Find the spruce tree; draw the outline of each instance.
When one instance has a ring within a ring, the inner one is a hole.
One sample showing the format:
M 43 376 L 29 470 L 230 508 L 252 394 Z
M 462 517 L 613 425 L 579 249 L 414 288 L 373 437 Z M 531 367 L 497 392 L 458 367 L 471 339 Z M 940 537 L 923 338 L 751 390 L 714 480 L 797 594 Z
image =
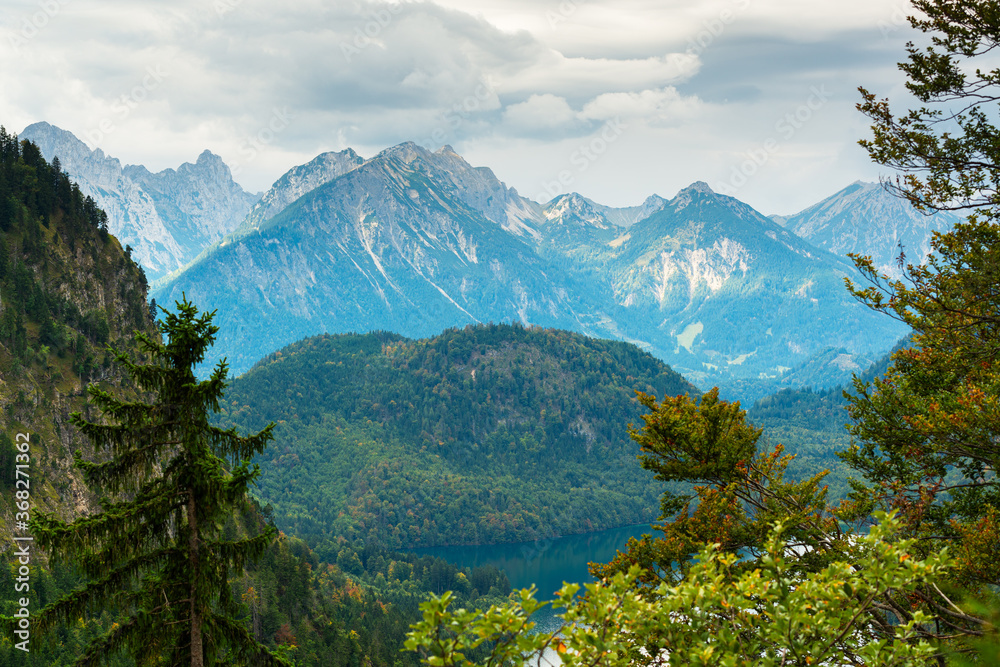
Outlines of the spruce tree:
M 91 384 L 88 390 L 92 401 L 103 413 L 102 421 L 90 421 L 78 412 L 71 419 L 99 452 L 110 454 L 105 462 L 85 462 L 78 451 L 75 459 L 90 487 L 102 493 L 101 511 L 68 523 L 51 514 L 39 513 L 31 522 L 36 541 L 54 560 L 76 562 L 90 582 L 41 610 L 36 627 L 42 630 L 108 609 L 118 612 L 120 622 L 89 644 L 77 665 L 107 664 L 113 654 L 130 654 L 138 665 L 287 665 L 258 642 L 235 617 L 238 609 L 228 582 L 276 538 L 273 526 L 258 535 L 230 541 L 220 539 L 225 522 L 246 505 L 248 488 L 260 473 L 247 460 L 264 449 L 272 436 L 272 424 L 253 435 L 242 437 L 234 429 L 222 430 L 208 423 L 226 386 L 227 363 L 221 361 L 207 380 L 199 381 L 194 372 L 219 330 L 211 323 L 215 312 L 200 314 L 185 297 L 160 325 L 166 344 L 140 333 L 136 336 L 141 360 L 113 348 L 112 353 L 147 400 L 130 401 Z

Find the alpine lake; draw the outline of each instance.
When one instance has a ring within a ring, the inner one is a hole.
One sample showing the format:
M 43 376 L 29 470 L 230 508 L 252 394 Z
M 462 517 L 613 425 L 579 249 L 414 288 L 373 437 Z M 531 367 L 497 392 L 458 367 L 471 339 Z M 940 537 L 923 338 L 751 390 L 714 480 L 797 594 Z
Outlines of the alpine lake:
M 595 532 L 519 543 L 473 546 L 439 547 L 416 549 L 416 553 L 436 556 L 462 567 L 476 567 L 484 565 L 493 565 L 505 571 L 514 590 L 534 586 L 538 589 L 536 599 L 551 600 L 558 589 L 566 582 L 581 584 L 594 581 L 586 566 L 591 562 L 607 563 L 614 558 L 618 550 L 624 550 L 630 537 L 640 538 L 644 534 L 660 535 L 648 523 Z M 532 615 L 538 631 L 551 632 L 559 627 L 560 621 L 548 605 Z

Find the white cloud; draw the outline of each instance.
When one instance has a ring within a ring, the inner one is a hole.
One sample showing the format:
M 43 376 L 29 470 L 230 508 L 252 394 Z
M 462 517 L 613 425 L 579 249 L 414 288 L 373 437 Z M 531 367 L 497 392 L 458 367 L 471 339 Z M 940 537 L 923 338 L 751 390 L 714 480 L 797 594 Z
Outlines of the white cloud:
M 581 119 L 596 120 L 605 120 L 617 117 L 629 119 L 643 119 L 652 124 L 658 125 L 667 124 L 675 124 L 693 119 L 695 115 L 703 110 L 704 104 L 695 96 L 683 97 L 673 86 L 660 89 L 649 89 L 638 92 L 610 93 L 601 94 L 586 104 L 579 115 Z
M 101 138 L 101 148 L 127 163 L 142 163 L 155 170 L 194 160 L 205 147 L 233 162 L 242 158 L 240 147 L 264 128 L 276 109 L 288 107 L 295 119 L 242 168 L 240 179 L 248 189 L 262 190 L 288 168 L 326 150 L 351 146 L 366 156 L 406 139 L 432 145 L 448 143 L 528 193 L 563 167 L 579 144 L 608 118 L 627 119 L 628 132 L 574 184 L 586 194 L 607 203 L 635 203 L 654 190 L 667 195 L 695 180 L 722 179 L 740 155 L 774 134 L 774 121 L 799 104 L 812 85 L 828 85 L 832 101 L 738 195 L 765 209 L 788 211 L 832 192 L 831 182 L 872 176 L 872 169 L 854 144 L 866 125 L 854 109 L 857 84 L 889 94 L 902 78 L 895 65 L 911 32 L 899 19 L 905 0 L 846 0 L 839 4 L 778 0 L 450 0 L 367 2 L 360 0 L 302 0 L 281 5 L 265 0 L 138 0 L 134 2 L 59 0 L 59 9 L 37 26 L 38 0 L 6 0 L 0 31 L 0 119 L 12 131 L 43 119 L 84 137 L 106 118 L 115 118 L 115 129 Z M 122 118 L 115 110 L 154 66 L 170 73 Z M 712 40 L 689 52 L 693 38 L 713 26 Z
M 526 101 L 508 106 L 504 112 L 504 120 L 507 125 L 517 130 L 557 130 L 573 124 L 577 115 L 567 102 L 565 98 L 546 93 L 541 95 L 531 95 Z
M 589 97 L 610 91 L 619 92 L 648 88 L 687 80 L 697 72 L 700 65 L 697 55 L 676 53 L 639 59 L 626 59 L 567 57 L 556 51 L 550 50 L 529 65 L 507 76 L 502 85 L 502 90 L 515 93 L 543 90 L 566 96 Z

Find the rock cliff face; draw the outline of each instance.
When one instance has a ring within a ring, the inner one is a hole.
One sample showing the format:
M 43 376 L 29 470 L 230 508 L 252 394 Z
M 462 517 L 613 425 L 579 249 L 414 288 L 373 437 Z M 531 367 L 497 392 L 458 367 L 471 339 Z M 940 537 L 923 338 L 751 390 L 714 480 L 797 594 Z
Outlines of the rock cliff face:
M 321 154 L 306 164 L 297 166 L 285 173 L 253 206 L 240 226 L 240 230 L 254 230 L 259 228 L 261 224 L 278 214 L 296 199 L 360 166 L 365 161 L 351 149 L 339 152 L 329 152 Z
M 4 416 L 0 439 L 0 487 L 7 482 L 9 442 L 17 432 L 31 434 L 31 494 L 33 510 L 55 511 L 66 517 L 88 511 L 95 503 L 72 464 L 74 450 L 81 449 L 88 458 L 95 453 L 69 422 L 73 411 L 91 412 L 83 390 L 89 381 L 123 392 L 122 375 L 105 348 L 110 343 L 128 349 L 135 330 L 157 336 L 147 304 L 147 281 L 144 273 L 115 237 L 99 229 L 95 214 L 68 180 L 45 163 L 36 147 L 27 143 L 18 148 L 22 155 L 12 161 L 9 139 L 0 132 L 0 144 L 6 144 L 0 164 L 0 191 L 8 201 L 17 201 L 16 215 L 8 217 L 0 210 L 0 413 Z M 12 493 L 0 493 L 0 541 L 7 543 L 13 523 Z
M 59 158 L 61 166 L 80 187 L 83 193 L 92 197 L 108 215 L 109 230 L 125 245 L 132 246 L 134 255 L 151 281 L 177 269 L 199 254 L 205 247 L 231 231 L 242 221 L 257 197 L 246 192 L 233 180 L 229 169 L 220 158 L 206 151 L 192 164 L 154 174 L 140 166 L 122 166 L 118 159 L 106 155 L 99 148 L 93 151 L 71 133 L 46 123 L 36 123 L 25 128 L 20 137 L 35 142 L 48 160 Z
M 179 260 L 182 264 L 192 259 L 206 247 L 217 241 L 237 227 L 259 196 L 248 193 L 233 180 L 230 170 L 220 157 L 206 150 L 198 158 L 194 164 L 184 163 L 177 170 L 169 169 L 153 174 L 144 167 L 129 165 L 123 170 L 124 176 L 136 184 L 152 199 L 160 219 L 173 238 L 181 252 Z

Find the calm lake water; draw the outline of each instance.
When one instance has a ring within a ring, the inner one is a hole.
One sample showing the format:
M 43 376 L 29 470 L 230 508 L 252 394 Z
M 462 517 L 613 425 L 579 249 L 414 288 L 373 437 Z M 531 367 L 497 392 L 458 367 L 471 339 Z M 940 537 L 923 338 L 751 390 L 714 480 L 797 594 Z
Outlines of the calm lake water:
M 619 549 L 623 549 L 630 537 L 639 537 L 646 532 L 659 536 L 648 523 L 598 532 L 530 542 L 470 547 L 439 547 L 414 550 L 418 553 L 437 556 L 462 567 L 474 567 L 491 564 L 503 569 L 515 589 L 526 588 L 534 584 L 538 589 L 537 597 L 544 600 L 551 599 L 564 582 L 583 583 L 593 581 L 587 570 L 588 562 L 609 562 Z M 555 629 L 557 622 L 547 606 L 534 617 L 541 631 Z

